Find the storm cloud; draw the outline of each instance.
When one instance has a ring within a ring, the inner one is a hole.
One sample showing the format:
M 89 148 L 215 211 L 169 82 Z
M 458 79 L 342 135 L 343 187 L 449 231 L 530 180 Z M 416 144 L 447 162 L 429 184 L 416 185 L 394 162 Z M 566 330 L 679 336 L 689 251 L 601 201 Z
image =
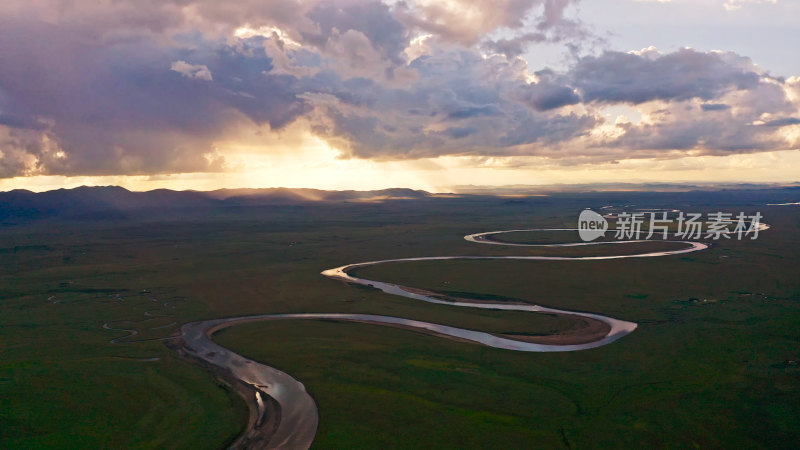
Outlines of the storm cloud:
M 219 143 L 239 139 L 254 142 L 298 122 L 341 152 L 342 157 L 386 160 L 437 157 L 443 155 L 585 157 L 612 159 L 693 153 L 720 154 L 799 148 L 800 80 L 774 78 L 740 54 L 683 49 L 667 54 L 652 48 L 634 52 L 609 51 L 576 57 L 562 71 L 532 66 L 518 55 L 539 42 L 574 44 L 591 36 L 582 23 L 564 13 L 574 0 L 512 0 L 501 2 L 440 2 L 410 1 L 389 4 L 374 0 L 217 2 L 209 0 L 141 1 L 46 1 L 34 3 L 12 0 L 0 4 L 0 177 L 45 174 L 83 175 L 148 174 L 228 170 L 231 164 Z M 604 110 L 619 104 L 638 108 L 647 120 L 609 123 Z
M 734 54 L 710 53 L 699 52 L 691 49 L 683 49 L 663 56 L 653 48 L 640 53 L 606 52 L 599 56 L 582 57 L 571 71 L 577 87 L 582 91 L 584 100 L 612 103 L 624 102 L 636 104 L 654 100 L 685 100 L 696 98 L 707 100 L 717 98 L 726 91 L 751 89 L 759 83 L 760 76 L 748 61 Z

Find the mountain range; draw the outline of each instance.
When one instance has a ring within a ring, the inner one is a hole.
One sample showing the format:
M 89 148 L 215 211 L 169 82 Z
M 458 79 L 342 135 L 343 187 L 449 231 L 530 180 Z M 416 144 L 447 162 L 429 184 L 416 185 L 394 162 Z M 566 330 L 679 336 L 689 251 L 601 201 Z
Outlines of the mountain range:
M 273 188 L 267 189 L 224 189 L 206 192 L 160 189 L 143 192 L 130 191 L 118 186 L 104 186 L 94 187 L 82 186 L 74 189 L 60 189 L 38 193 L 19 189 L 0 193 L 0 220 L 37 219 L 52 217 L 79 219 L 123 218 L 138 211 L 153 210 L 195 210 L 215 207 L 302 204 L 322 202 L 336 203 L 357 202 L 370 202 L 392 200 L 426 199 L 431 196 L 428 192 L 402 188 L 367 191 L 331 191 L 312 189 Z

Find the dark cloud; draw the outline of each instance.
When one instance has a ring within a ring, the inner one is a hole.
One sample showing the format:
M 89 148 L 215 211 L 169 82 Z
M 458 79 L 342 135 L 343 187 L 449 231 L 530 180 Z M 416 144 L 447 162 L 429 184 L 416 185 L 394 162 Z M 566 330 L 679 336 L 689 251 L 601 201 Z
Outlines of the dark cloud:
M 574 48 L 580 48 L 584 41 L 590 41 L 594 44 L 603 40 L 595 35 L 577 19 L 570 19 L 565 16 L 565 11 L 568 6 L 578 3 L 574 0 L 547 0 L 542 2 L 535 2 L 542 5 L 541 15 L 537 16 L 535 20 L 527 26 L 521 27 L 524 31 L 515 34 L 511 37 L 485 39 L 482 44 L 483 48 L 491 52 L 503 54 L 509 57 L 515 57 L 524 53 L 532 44 L 543 43 L 565 42 Z M 508 26 L 513 29 L 517 27 Z
M 730 109 L 730 105 L 718 103 L 707 103 L 701 105 L 701 109 L 704 111 L 721 111 L 725 110 Z
M 484 48 L 491 52 L 503 54 L 510 57 L 517 57 L 525 52 L 531 44 L 546 42 L 550 39 L 547 34 L 543 32 L 532 32 L 519 35 L 512 38 L 491 40 L 488 41 L 483 44 Z
M 476 127 L 450 127 L 452 128 L 447 128 L 444 132 L 446 135 L 454 139 L 460 139 L 466 137 L 475 133 L 478 131 Z
M 43 130 L 47 128 L 47 124 L 43 123 L 32 116 L 22 116 L 10 114 L 4 114 L 0 111 L 0 124 L 12 128 L 38 130 Z
M 612 142 L 614 146 L 635 150 L 682 151 L 695 150 L 696 154 L 707 155 L 724 155 L 734 153 L 746 153 L 754 151 L 770 149 L 771 150 L 780 149 L 780 143 L 766 135 L 759 133 L 758 127 L 752 125 L 744 124 L 734 128 L 721 121 L 698 121 L 694 123 L 679 121 L 628 127 L 626 134 Z
M 771 120 L 764 123 L 765 126 L 774 127 L 780 127 L 800 124 L 800 118 L 789 117 L 787 118 L 783 118 Z
M 713 155 L 720 156 L 735 153 L 749 153 L 763 151 L 792 149 L 800 147 L 800 142 L 789 140 L 785 137 L 775 133 L 769 126 L 757 125 L 759 112 L 749 114 L 745 111 L 737 111 L 733 108 L 719 109 L 711 115 L 701 109 L 689 108 L 683 102 L 670 105 L 652 115 L 649 122 L 637 124 L 625 123 L 617 125 L 623 133 L 615 137 L 607 139 L 599 145 L 625 150 L 627 157 L 684 156 L 690 151 L 692 155 Z
M 330 75 L 326 77 L 326 97 L 313 99 L 320 114 L 315 132 L 346 149 L 346 155 L 361 158 L 402 159 L 465 154 L 507 155 L 542 151 L 537 146 L 549 143 L 554 149 L 562 141 L 585 133 L 595 122 L 595 118 L 578 114 L 561 115 L 555 112 L 541 113 L 520 99 L 520 90 L 527 86 L 522 66 L 512 60 L 484 58 L 476 51 L 440 50 L 414 60 L 410 65 L 417 73 L 416 82 L 400 86 L 389 86 L 379 83 L 345 86 Z
M 308 13 L 307 17 L 317 25 L 318 33 L 303 33 L 303 37 L 309 42 L 313 42 L 320 46 L 324 46 L 336 29 L 341 33 L 352 30 L 362 33 L 368 39 L 372 46 L 380 51 L 381 55 L 396 62 L 402 61 L 402 53 L 409 40 L 408 30 L 394 18 L 388 6 L 381 2 L 352 2 L 344 4 L 340 2 L 322 2 L 318 4 Z
M 483 106 L 477 106 L 464 108 L 453 111 L 446 115 L 448 119 L 467 119 L 476 117 L 497 116 L 502 116 L 503 112 L 497 105 L 485 105 Z
M 215 0 L 103 0 L 95 2 L 72 0 L 35 2 L 8 0 L 0 5 L 0 177 L 39 174 L 143 174 L 224 170 L 227 163 L 219 141 L 257 140 L 299 120 L 349 158 L 405 159 L 455 155 L 489 156 L 544 155 L 555 158 L 601 158 L 647 157 L 684 152 L 718 154 L 800 147 L 782 127 L 798 125 L 800 82 L 770 77 L 747 59 L 734 54 L 685 49 L 664 55 L 653 49 L 632 53 L 610 52 L 576 58 L 573 65 L 562 73 L 530 67 L 519 55 L 536 42 L 563 42 L 573 46 L 592 36 L 580 22 L 565 15 L 573 0 L 527 0 L 383 3 L 376 0 L 312 0 L 219 2 Z M 607 123 L 602 109 L 619 104 L 640 105 L 648 119 L 640 123 Z
M 557 76 L 550 70 L 537 72 L 536 74 L 539 79 L 538 82 L 521 86 L 519 90 L 519 99 L 538 111 L 545 111 L 579 103 L 581 99 L 574 89 L 566 84 L 564 80 Z
M 271 63 L 259 42 L 240 41 L 234 47 L 221 42 L 197 42 L 194 49 L 164 47 L 149 37 L 138 37 L 109 44 L 92 40 L 82 31 L 35 22 L 7 21 L 0 24 L 0 33 L 14 39 L 0 39 L 0 53 L 14 63 L 0 66 L 0 85 L 3 91 L 0 107 L 6 117 L 2 125 L 47 130 L 48 139 L 69 155 L 67 162 L 59 167 L 43 167 L 43 173 L 146 173 L 168 171 L 190 171 L 214 169 L 208 164 L 212 141 L 234 123 L 248 119 L 257 125 L 266 124 L 276 129 L 290 122 L 309 108 L 291 92 L 294 80 L 285 76 L 270 76 Z M 213 82 L 202 76 L 187 76 L 172 69 L 176 61 L 191 61 L 213 76 Z
M 706 53 L 688 49 L 683 49 L 676 52 L 663 55 L 651 52 L 639 54 L 616 52 L 606 52 L 599 56 L 591 56 L 580 59 L 571 72 L 576 87 L 581 90 L 584 100 L 611 103 L 623 102 L 637 104 L 654 100 L 686 100 L 694 98 L 711 100 L 732 89 L 749 89 L 758 86 L 760 75 L 747 67 L 743 67 L 741 58 L 732 54 Z

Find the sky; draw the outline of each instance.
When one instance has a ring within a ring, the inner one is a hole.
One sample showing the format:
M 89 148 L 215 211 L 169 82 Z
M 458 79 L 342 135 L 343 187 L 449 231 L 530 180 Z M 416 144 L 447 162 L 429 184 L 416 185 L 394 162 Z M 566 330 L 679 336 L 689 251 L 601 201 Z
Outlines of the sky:
M 0 4 L 0 190 L 27 189 L 37 191 L 83 185 L 119 185 L 136 190 L 161 188 L 206 190 L 243 187 L 309 187 L 327 189 L 371 189 L 409 187 L 447 193 L 457 186 L 675 182 L 800 182 L 800 60 L 796 56 L 800 33 L 800 2 L 792 0 L 384 0 L 239 0 L 6 0 Z

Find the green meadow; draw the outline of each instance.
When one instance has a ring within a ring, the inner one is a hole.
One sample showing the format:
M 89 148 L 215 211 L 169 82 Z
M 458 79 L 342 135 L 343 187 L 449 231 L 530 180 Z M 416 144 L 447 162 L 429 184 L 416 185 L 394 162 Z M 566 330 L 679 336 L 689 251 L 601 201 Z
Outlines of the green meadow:
M 493 349 L 409 331 L 373 325 L 319 321 L 252 323 L 229 328 L 214 336 L 221 345 L 287 372 L 304 383 L 319 404 L 321 421 L 316 448 L 531 448 L 644 447 L 788 448 L 800 440 L 800 207 L 758 207 L 772 228 L 755 240 L 715 242 L 708 250 L 682 255 L 601 261 L 443 261 L 385 264 L 358 269 L 361 277 L 454 294 L 518 300 L 558 308 L 596 312 L 640 324 L 636 332 L 603 348 L 571 353 L 524 353 Z M 563 249 L 502 247 L 465 242 L 464 234 L 501 229 L 573 226 L 580 209 L 605 205 L 596 198 L 518 201 L 477 198 L 354 204 L 326 204 L 219 209 L 189 220 L 181 215 L 86 221 L 41 221 L 0 227 L 0 448 L 220 448 L 233 441 L 246 424 L 247 408 L 225 381 L 179 358 L 163 344 L 184 322 L 221 317 L 284 312 L 360 312 L 405 317 L 487 331 L 547 334 L 569 327 L 569 320 L 548 315 L 477 310 L 417 302 L 323 278 L 321 270 L 359 261 L 437 255 L 552 255 L 627 254 L 681 245 L 661 242 Z M 553 238 L 521 234 L 504 236 L 521 243 Z M 733 199 L 724 206 L 732 211 L 755 210 L 754 204 L 738 205 Z

